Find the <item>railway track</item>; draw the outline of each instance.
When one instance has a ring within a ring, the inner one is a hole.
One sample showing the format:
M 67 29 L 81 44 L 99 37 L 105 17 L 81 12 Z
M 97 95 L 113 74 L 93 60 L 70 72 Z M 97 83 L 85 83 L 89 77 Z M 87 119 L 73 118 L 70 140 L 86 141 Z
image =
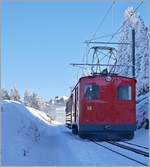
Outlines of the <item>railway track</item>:
M 125 141 L 122 141 L 122 143 L 123 143 L 134 146 L 147 150 L 148 150 L 150 149 L 144 146 L 139 145 Z
M 145 155 L 143 156 L 149 157 L 149 153 L 141 150 L 139 149 L 135 149 L 137 148 L 130 147 L 126 145 L 116 142 L 107 141 L 107 143 L 112 144 L 110 145 L 114 145 L 120 147 L 124 149 L 126 149 L 130 151 L 134 152 L 138 154 Z
M 144 166 L 148 166 L 148 164 L 145 164 L 147 163 L 138 160 L 128 155 L 125 154 L 127 153 L 122 153 L 123 151 L 122 152 L 117 150 L 117 151 L 114 149 L 110 148 L 110 145 L 113 145 L 114 147 L 118 147 L 129 152 L 134 152 L 136 154 L 142 156 L 145 160 L 145 158 L 149 158 L 149 153 L 145 151 L 138 149 L 134 149 L 136 148 L 130 147 L 128 146 L 117 142 L 105 141 L 104 143 L 93 140 L 89 140 L 91 141 L 95 144 L 108 150 L 121 156 L 126 158 L 139 164 Z M 142 147 L 144 146 L 140 146 L 139 145 L 137 146 Z M 132 145 L 134 145 L 133 143 Z M 141 158 L 139 159 L 141 160 Z

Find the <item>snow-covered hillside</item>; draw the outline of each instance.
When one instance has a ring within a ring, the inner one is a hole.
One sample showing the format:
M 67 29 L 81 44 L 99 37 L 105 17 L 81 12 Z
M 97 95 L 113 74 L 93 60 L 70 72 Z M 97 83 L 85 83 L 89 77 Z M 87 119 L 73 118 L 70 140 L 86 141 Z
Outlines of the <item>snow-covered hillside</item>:
M 2 158 L 2 165 L 137 165 L 137 163 L 133 161 L 121 156 L 114 153 L 102 147 L 99 147 L 95 144 L 85 139 L 82 139 L 77 136 L 72 134 L 70 129 L 67 128 L 62 124 L 56 122 L 50 123 L 49 117 L 48 117 L 42 112 L 29 107 L 26 107 L 22 104 L 18 102 L 12 101 L 0 101 L 1 108 L 2 122 Z M 142 145 L 148 147 L 148 131 L 144 129 L 139 129 L 135 134 L 135 138 L 131 142 Z M 129 156 L 138 160 L 139 158 L 136 154 L 124 150 L 124 154 L 129 155 Z M 117 147 L 111 146 L 113 147 L 108 147 L 112 149 L 118 151 Z M 148 161 L 145 157 L 143 160 L 144 163 L 148 163 Z

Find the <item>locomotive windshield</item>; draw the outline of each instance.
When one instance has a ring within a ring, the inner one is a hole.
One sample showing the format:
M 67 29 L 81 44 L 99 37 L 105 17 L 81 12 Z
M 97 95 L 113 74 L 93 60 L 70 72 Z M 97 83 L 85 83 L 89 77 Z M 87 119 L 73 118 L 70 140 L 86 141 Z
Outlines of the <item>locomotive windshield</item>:
M 99 99 L 99 86 L 97 85 L 87 84 L 89 85 L 85 85 L 84 92 L 84 98 L 88 99 L 89 100 L 95 100 Z
M 121 100 L 131 100 L 131 86 L 122 86 L 118 87 L 118 99 Z

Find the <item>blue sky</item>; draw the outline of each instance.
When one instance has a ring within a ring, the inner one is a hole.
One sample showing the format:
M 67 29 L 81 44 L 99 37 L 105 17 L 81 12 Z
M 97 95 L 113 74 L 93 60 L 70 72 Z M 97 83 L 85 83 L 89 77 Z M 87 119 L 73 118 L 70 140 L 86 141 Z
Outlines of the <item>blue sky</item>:
M 77 73 L 78 69 L 69 65 L 69 63 L 82 62 L 83 56 L 85 53 L 85 46 L 84 41 L 91 38 L 103 16 L 113 1 L 98 2 L 56 2 L 44 2 L 46 3 L 39 2 L 17 3 L 7 2 L 3 3 L 2 10 L 2 87 L 9 89 L 14 86 L 18 88 L 21 94 L 26 90 L 34 91 L 38 93 L 47 100 L 58 95 L 64 95 L 68 96 L 70 92 L 70 87 L 76 83 L 77 79 Z M 112 13 L 110 12 L 103 25 L 98 32 L 97 36 L 105 35 L 113 33 L 123 22 L 123 11 L 129 6 L 135 7 L 140 3 L 133 1 L 116 1 L 116 5 L 114 6 L 113 25 L 112 22 Z M 148 25 L 148 1 L 145 0 L 141 7 L 138 10 L 146 25 Z

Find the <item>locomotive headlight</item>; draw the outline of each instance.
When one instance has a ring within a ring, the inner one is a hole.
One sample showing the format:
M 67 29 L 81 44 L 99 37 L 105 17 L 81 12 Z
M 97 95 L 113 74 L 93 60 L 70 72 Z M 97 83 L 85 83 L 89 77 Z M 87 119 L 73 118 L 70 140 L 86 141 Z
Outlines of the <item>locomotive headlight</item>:
M 110 82 L 112 79 L 112 77 L 111 76 L 107 76 L 106 79 L 106 81 Z

